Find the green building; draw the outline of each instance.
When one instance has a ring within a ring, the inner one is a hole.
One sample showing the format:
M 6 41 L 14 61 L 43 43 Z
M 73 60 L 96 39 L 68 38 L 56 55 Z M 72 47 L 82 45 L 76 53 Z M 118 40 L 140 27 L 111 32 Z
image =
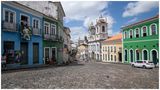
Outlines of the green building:
M 123 63 L 128 63 L 133 62 L 139 60 L 148 60 L 153 61 L 156 65 L 158 61 L 159 62 L 159 44 L 159 15 L 153 17 L 136 23 L 126 26 L 122 27 L 123 37 Z
M 44 54 L 44 58 L 45 64 L 49 63 L 48 60 L 51 60 L 59 64 L 62 64 L 63 62 L 63 36 L 62 38 L 63 32 L 63 27 L 60 23 L 60 22 L 53 18 L 46 16 L 44 16 L 44 20 L 42 21 L 44 21 L 43 25 L 44 23 L 43 36 L 43 42 Z
M 56 17 L 53 17 L 49 15 L 44 15 L 43 18 L 43 46 L 43 57 L 45 64 L 50 63 L 47 61 L 51 60 L 53 64 L 54 63 L 59 64 L 57 65 L 63 64 L 63 55 L 64 41 L 63 37 L 64 33 L 63 18 L 65 17 L 65 13 L 62 6 L 60 2 L 49 2 L 52 3 L 57 7 L 56 13 L 55 11 Z

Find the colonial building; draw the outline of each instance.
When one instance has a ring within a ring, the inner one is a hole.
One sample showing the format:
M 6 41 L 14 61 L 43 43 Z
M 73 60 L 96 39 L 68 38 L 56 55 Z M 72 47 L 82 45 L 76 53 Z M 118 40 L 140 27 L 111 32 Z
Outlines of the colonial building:
M 1 52 L 2 54 L 7 56 L 6 62 L 8 67 L 30 66 L 34 65 L 43 64 L 43 60 L 42 39 L 43 14 L 37 11 L 27 7 L 23 5 L 13 1 L 7 2 L 9 1 L 2 1 L 1 12 L 1 21 L 2 25 L 1 30 L 2 28 L 1 45 Z M 22 57 L 20 58 L 17 57 Z
M 159 30 L 159 15 L 152 17 L 148 19 L 143 20 L 133 24 L 126 26 L 122 27 L 123 35 L 123 61 L 124 63 L 128 63 L 139 60 L 147 60 L 152 61 L 156 64 L 158 62 L 159 62 Z
M 112 38 L 106 39 L 106 40 L 102 42 L 102 50 L 101 48 L 102 52 L 102 61 L 105 62 L 122 62 L 122 34 L 120 33 L 116 35 L 111 37 Z
M 63 36 L 64 40 L 64 44 L 63 48 L 64 46 L 63 51 L 63 62 L 65 63 L 69 62 L 70 57 L 69 53 L 71 50 L 71 39 L 70 32 L 71 32 L 69 28 L 68 27 L 64 27 L 64 35 Z
M 108 27 L 107 23 L 107 19 L 101 16 L 102 17 L 99 17 L 96 21 L 96 25 L 92 25 L 94 24 L 92 22 L 90 26 L 89 27 L 88 45 L 88 48 L 89 56 L 91 59 L 95 59 L 97 61 L 101 61 L 102 58 L 101 53 L 101 42 L 108 38 L 108 31 L 107 27 Z
M 18 1 L 18 3 L 20 3 L 26 6 L 35 10 L 37 10 L 42 13 L 43 13 L 43 27 L 44 27 L 42 31 L 43 31 L 43 51 L 44 51 L 43 55 L 44 63 L 48 64 L 51 60 L 53 63 L 62 64 L 63 62 L 63 44 L 64 40 L 63 35 L 64 35 L 63 18 L 65 15 L 63 8 L 60 2 L 44 1 L 38 1 L 40 2 L 32 1 Z
M 88 59 L 88 46 L 87 41 L 84 37 L 84 40 L 80 40 L 80 39 L 79 37 L 77 49 L 78 49 L 77 55 L 77 59 Z

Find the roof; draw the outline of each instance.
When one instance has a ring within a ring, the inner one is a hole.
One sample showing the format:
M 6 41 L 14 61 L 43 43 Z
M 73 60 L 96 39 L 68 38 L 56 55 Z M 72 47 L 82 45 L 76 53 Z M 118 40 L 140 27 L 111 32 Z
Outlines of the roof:
M 117 40 L 122 39 L 122 33 L 120 33 L 116 35 L 111 37 L 111 38 L 105 40 L 104 42 Z
M 131 27 L 139 24 L 142 23 L 152 20 L 159 18 L 159 15 L 157 15 L 150 18 L 146 19 L 145 19 L 135 23 L 128 25 L 122 27 L 122 29 Z

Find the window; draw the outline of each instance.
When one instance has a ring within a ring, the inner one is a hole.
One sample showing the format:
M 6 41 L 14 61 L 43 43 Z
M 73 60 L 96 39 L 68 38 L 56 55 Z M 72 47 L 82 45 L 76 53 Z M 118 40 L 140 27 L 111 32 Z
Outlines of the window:
M 127 32 L 124 32 L 124 39 L 128 38 L 127 37 Z
M 105 51 L 107 51 L 107 47 L 105 47 Z
M 156 30 L 157 30 L 156 24 L 152 24 L 150 27 L 151 31 L 151 35 L 155 35 L 156 34 Z
M 105 32 L 105 26 L 102 26 L 102 32 Z
M 15 13 L 9 10 L 5 9 L 4 10 L 4 21 L 7 22 L 11 23 L 15 22 Z
M 133 36 L 133 30 L 130 30 L 130 38 L 134 37 Z
M 52 24 L 51 26 L 51 30 L 50 34 L 53 35 L 57 34 L 56 33 L 56 25 Z
M 45 23 L 45 28 L 44 26 L 45 31 L 44 29 L 44 34 L 49 34 L 49 24 L 47 23 Z
M 116 52 L 116 46 L 114 46 L 114 52 Z
M 38 24 L 40 23 L 39 20 L 35 19 L 33 21 L 33 28 L 37 28 L 38 29 L 40 25 Z
M 111 53 L 112 51 L 112 45 L 111 47 Z
M 146 35 L 147 37 L 147 27 L 145 26 L 146 27 L 142 27 L 142 32 L 144 33 L 142 33 L 144 38 Z
M 139 29 L 136 29 L 136 36 L 138 39 L 139 35 Z

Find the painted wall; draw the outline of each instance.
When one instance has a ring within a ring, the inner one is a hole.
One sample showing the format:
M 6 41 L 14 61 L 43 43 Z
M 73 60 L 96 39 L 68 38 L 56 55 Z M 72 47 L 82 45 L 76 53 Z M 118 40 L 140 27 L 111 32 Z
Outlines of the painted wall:
M 42 51 L 42 35 L 33 35 L 31 36 L 31 40 L 29 41 L 25 41 L 21 39 L 20 30 L 20 15 L 23 14 L 24 14 L 30 17 L 29 21 L 30 21 L 29 25 L 32 26 L 32 19 L 35 18 L 39 19 L 41 23 L 40 22 L 40 27 L 42 30 L 42 16 L 38 16 L 38 17 L 33 15 L 26 11 L 27 12 L 23 12 L 26 10 L 24 9 L 23 11 L 16 8 L 13 8 L 11 5 L 9 6 L 2 3 L 2 9 L 1 7 L 2 11 L 1 9 L 2 16 L 1 14 L 2 21 L 4 19 L 3 16 L 3 8 L 7 8 L 12 10 L 16 13 L 16 17 L 17 29 L 18 32 L 13 32 L 3 31 L 2 34 L 2 46 L 1 48 L 3 53 L 3 41 L 14 41 L 15 43 L 14 48 L 15 46 L 15 50 L 20 50 L 20 43 L 23 42 L 28 42 L 28 64 L 31 65 L 33 64 L 33 43 L 39 43 L 39 64 L 43 64 L 42 55 L 43 54 Z M 21 9 L 23 9 L 22 7 Z M 42 31 L 41 32 L 42 34 Z
M 125 39 L 123 38 L 123 62 L 126 63 L 130 63 L 130 59 L 129 50 L 133 49 L 133 59 L 135 62 L 135 51 L 136 49 L 140 49 L 140 60 L 142 60 L 142 51 L 143 49 L 147 49 L 148 51 L 148 55 L 147 55 L 149 60 L 151 60 L 151 50 L 156 49 L 158 52 L 159 50 L 159 44 L 158 39 L 159 41 L 158 37 L 159 39 L 159 25 L 158 21 L 159 22 L 158 18 L 155 20 L 154 20 L 147 22 L 139 24 L 140 25 L 133 26 L 130 28 L 123 29 L 123 36 L 124 38 L 124 32 L 127 31 L 127 38 Z M 134 38 L 129 38 L 129 30 L 131 30 L 131 28 L 134 32 L 136 28 L 140 28 L 140 36 L 139 38 L 133 37 Z M 153 23 L 157 24 L 157 34 L 155 35 L 151 35 L 150 32 L 150 25 Z M 147 36 L 145 37 L 142 36 L 142 32 L 141 28 L 144 26 L 147 26 Z M 125 54 L 124 50 L 126 49 L 127 51 L 127 61 L 124 60 L 124 52 Z

